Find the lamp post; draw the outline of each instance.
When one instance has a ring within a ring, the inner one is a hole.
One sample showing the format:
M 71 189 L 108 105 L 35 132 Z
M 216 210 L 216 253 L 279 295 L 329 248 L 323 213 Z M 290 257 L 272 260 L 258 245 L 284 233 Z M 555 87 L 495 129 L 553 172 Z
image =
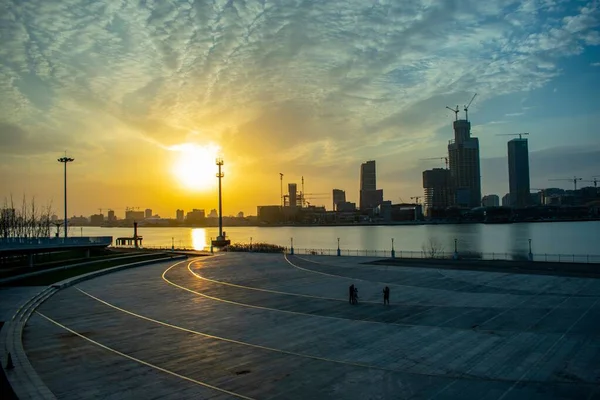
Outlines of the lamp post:
M 529 261 L 533 261 L 532 246 L 532 239 L 528 239 L 529 249 L 528 257 Z
M 457 244 L 457 240 L 455 237 L 454 242 L 454 253 L 453 257 L 456 261 L 458 258 Z
M 337 256 L 341 256 L 340 243 L 340 238 L 337 238 Z
M 74 159 L 66 156 L 66 151 L 65 156 L 56 160 L 64 164 L 64 237 L 67 238 L 68 232 L 68 227 L 67 204 L 67 163 L 75 161 Z
M 174 237 L 172 237 L 172 246 L 171 250 L 174 251 Z
M 222 159 L 218 158 L 216 161 L 216 165 L 218 166 L 218 172 L 216 176 L 217 176 L 219 183 L 219 235 L 218 240 L 224 239 L 222 229 L 222 202 L 221 191 L 222 193 L 221 185 L 221 181 L 224 176 L 224 175 L 221 170 L 222 166 L 224 163 Z
M 394 238 L 391 238 L 392 247 L 391 250 L 391 257 L 394 258 L 395 258 L 394 240 Z
M 290 254 L 290 255 L 294 255 L 293 240 L 293 238 L 290 238 L 291 243 Z
M 251 236 L 250 238 L 250 250 L 252 250 L 252 242 L 253 238 Z

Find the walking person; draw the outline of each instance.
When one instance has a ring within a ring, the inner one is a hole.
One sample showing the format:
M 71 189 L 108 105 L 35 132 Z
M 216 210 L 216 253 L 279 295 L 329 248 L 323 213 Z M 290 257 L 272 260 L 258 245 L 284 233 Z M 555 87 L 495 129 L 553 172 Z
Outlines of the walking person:
M 386 286 L 383 290 L 384 304 L 385 305 L 389 305 L 389 301 L 390 291 L 389 287 Z
M 354 304 L 358 304 L 358 298 L 359 300 L 358 291 L 357 287 L 354 287 Z
M 354 288 L 354 284 L 352 284 L 349 288 L 349 302 L 350 304 L 354 304 L 354 294 L 355 290 Z

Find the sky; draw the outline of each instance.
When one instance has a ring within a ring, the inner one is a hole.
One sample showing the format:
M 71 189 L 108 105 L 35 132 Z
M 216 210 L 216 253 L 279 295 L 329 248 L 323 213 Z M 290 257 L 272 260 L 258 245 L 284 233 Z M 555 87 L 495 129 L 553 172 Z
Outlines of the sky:
M 600 1 L 530 0 L 345 0 L 246 0 L 184 1 L 0 0 L 0 198 L 34 198 L 37 204 L 51 205 L 61 216 L 63 204 L 63 166 L 56 159 L 66 154 L 76 160 L 68 165 L 69 215 L 87 215 L 111 208 L 121 217 L 126 207 L 150 208 L 163 217 L 175 217 L 175 209 L 217 208 L 215 157 L 223 157 L 223 214 L 256 214 L 256 206 L 280 203 L 280 172 L 284 183 L 305 181 L 305 193 L 330 193 L 333 188 L 345 189 L 348 201 L 358 201 L 360 163 L 377 160 L 378 186 L 384 190 L 384 198 L 395 203 L 422 194 L 422 170 L 444 166 L 444 161 L 422 159 L 446 156 L 455 115 L 444 107 L 464 106 L 477 93 L 469 111 L 473 135 L 480 139 L 482 193 L 504 195 L 508 190 L 507 137 L 498 134 L 529 132 L 531 187 L 573 187 L 571 182 L 548 180 L 578 176 L 588 181 L 600 173 L 600 31 Z M 317 195 L 312 203 L 330 206 L 331 200 Z

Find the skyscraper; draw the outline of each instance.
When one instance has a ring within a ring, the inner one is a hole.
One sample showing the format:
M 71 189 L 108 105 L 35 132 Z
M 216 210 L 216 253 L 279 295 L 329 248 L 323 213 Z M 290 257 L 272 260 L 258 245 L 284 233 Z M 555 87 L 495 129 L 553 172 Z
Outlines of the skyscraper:
M 377 190 L 376 185 L 376 165 L 374 160 L 371 160 L 361 164 L 360 177 L 360 202 L 359 209 L 364 210 L 373 209 L 380 205 L 383 201 L 383 192 L 381 189 Z
M 528 147 L 528 139 L 516 138 L 508 141 L 508 157 L 509 179 L 509 183 L 510 205 L 514 207 L 526 207 L 530 202 L 530 179 L 529 170 Z
M 453 201 L 452 183 L 449 169 L 436 168 L 435 169 L 423 171 L 423 181 L 424 195 L 425 211 L 426 215 L 430 217 L 436 215 L 436 211 L 441 211 L 452 205 Z
M 467 120 L 456 120 L 453 124 L 455 138 L 449 142 L 448 146 L 449 162 L 450 172 L 455 193 L 455 204 L 460 207 L 474 208 L 481 205 L 481 184 L 480 169 L 479 146 L 478 138 L 474 138 L 470 136 L 471 123 Z
M 290 183 L 288 184 L 289 202 L 289 206 L 293 208 L 297 207 L 298 200 L 297 195 L 297 184 L 295 183 Z
M 333 209 L 334 211 L 338 211 L 338 204 L 346 202 L 345 190 L 335 189 L 333 189 Z

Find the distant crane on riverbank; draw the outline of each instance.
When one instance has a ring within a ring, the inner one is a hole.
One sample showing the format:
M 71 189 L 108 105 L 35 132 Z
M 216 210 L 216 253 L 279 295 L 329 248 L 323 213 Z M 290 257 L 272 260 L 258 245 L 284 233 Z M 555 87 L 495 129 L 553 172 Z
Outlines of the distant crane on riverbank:
M 519 133 L 509 134 L 498 134 L 495 136 L 519 136 L 519 139 L 522 139 L 522 135 L 529 135 L 529 133 L 527 132 L 523 133 Z
M 442 157 L 436 157 L 420 159 L 421 160 L 444 160 L 445 162 L 445 166 L 447 170 L 448 168 L 448 157 L 444 156 Z
M 577 181 L 582 181 L 582 179 L 583 178 L 574 176 L 572 179 L 570 178 L 549 179 L 549 181 L 568 181 L 573 182 L 574 186 L 574 190 L 577 190 Z
M 593 179 L 589 180 L 584 180 L 581 182 L 589 182 L 593 183 L 595 188 L 597 188 L 597 184 L 598 180 L 597 177 L 600 177 L 600 175 L 595 175 L 597 176 L 592 176 Z

